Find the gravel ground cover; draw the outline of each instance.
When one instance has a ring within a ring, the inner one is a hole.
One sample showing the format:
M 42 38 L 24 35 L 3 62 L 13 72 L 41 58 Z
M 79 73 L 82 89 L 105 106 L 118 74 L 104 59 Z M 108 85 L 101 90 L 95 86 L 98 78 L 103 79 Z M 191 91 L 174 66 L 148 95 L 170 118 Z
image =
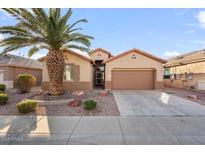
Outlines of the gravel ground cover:
M 101 95 L 102 91 L 82 91 L 85 93 L 81 96 L 75 96 L 70 92 L 66 91 L 64 95 L 58 96 L 50 96 L 45 92 L 38 93 L 40 92 L 38 91 L 33 91 L 29 93 L 25 94 L 18 94 L 17 95 L 16 90 L 7 90 L 6 92 L 9 96 L 9 100 L 7 104 L 3 106 L 0 106 L 0 115 L 22 115 L 17 111 L 16 106 L 16 104 L 22 100 L 22 99 L 29 98 L 41 101 L 55 101 L 58 103 L 52 103 L 52 105 L 43 105 L 43 103 L 37 107 L 36 111 L 25 115 L 38 115 L 57 116 L 119 116 L 120 114 L 116 103 L 113 94 L 104 96 Z M 59 103 L 59 101 L 63 101 L 65 102 L 66 99 L 79 99 L 83 102 L 87 100 L 93 100 L 97 102 L 97 107 L 95 110 L 89 111 L 84 110 L 83 105 L 83 103 L 79 106 L 75 107 L 69 107 L 67 103 Z
M 205 105 L 205 92 L 201 91 L 197 91 L 182 89 L 177 88 L 163 87 L 165 88 L 160 90 L 160 91 L 167 92 L 179 97 L 186 98 L 184 99 L 190 100 L 194 102 L 198 103 L 202 105 Z M 197 99 L 193 99 L 186 96 L 189 94 L 198 96 L 197 97 Z

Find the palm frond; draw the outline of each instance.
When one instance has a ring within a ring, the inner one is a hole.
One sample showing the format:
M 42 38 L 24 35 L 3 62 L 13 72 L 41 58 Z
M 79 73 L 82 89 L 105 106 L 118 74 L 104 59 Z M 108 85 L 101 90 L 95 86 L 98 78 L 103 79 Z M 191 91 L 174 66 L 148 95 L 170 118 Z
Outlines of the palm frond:
M 81 51 L 90 52 L 90 49 L 79 45 L 71 44 L 69 45 L 67 45 L 62 48 L 75 49 L 77 49 Z
M 3 34 L 18 35 L 28 37 L 32 37 L 32 34 L 26 30 L 18 27 L 16 26 L 2 26 L 4 27 L 0 27 L 0 33 Z
M 77 32 L 82 28 L 75 28 L 77 24 L 81 23 L 85 23 L 88 21 L 85 19 L 78 20 L 75 22 L 70 24 L 69 20 L 72 14 L 72 10 L 68 9 L 64 15 L 61 15 L 61 9 L 57 8 L 51 8 L 47 13 L 44 9 L 38 8 L 29 9 L 19 8 L 21 9 L 15 8 L 4 8 L 6 9 L 1 9 L 16 19 L 16 25 L 12 26 L 4 26 L 0 27 L 0 33 L 5 35 L 4 39 L 0 43 L 1 46 L 4 47 L 3 53 L 18 49 L 25 47 L 30 47 L 31 49 L 27 52 L 30 56 L 36 53 L 40 49 L 47 49 L 51 51 L 54 50 L 59 50 L 65 47 L 70 48 L 75 48 L 84 51 L 89 51 L 88 47 L 90 46 L 90 42 L 93 37 Z
M 82 20 L 79 20 L 75 22 L 70 26 L 69 25 L 69 30 L 70 30 L 79 23 L 85 23 L 89 22 L 85 19 L 80 19 Z
M 24 45 L 20 45 L 16 46 L 14 45 L 10 45 L 12 46 L 8 46 L 1 51 L 0 55 L 3 55 L 11 51 L 17 50 L 21 48 L 22 48 L 26 47 Z
M 32 57 L 32 56 L 40 50 L 38 49 L 40 48 L 35 47 L 31 48 L 28 52 L 28 57 Z

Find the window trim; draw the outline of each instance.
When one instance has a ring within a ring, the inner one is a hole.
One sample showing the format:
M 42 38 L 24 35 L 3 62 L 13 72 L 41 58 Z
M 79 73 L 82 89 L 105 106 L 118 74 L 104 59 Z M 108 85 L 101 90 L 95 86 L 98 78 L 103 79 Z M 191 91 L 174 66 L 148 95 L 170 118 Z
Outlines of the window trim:
M 68 82 L 74 82 L 75 80 L 75 64 L 73 63 L 65 63 L 64 75 L 63 76 L 63 81 Z M 64 78 L 66 66 L 70 66 L 73 67 L 73 75 L 71 75 L 71 78 L 73 76 L 73 79 L 69 80 L 67 80 Z

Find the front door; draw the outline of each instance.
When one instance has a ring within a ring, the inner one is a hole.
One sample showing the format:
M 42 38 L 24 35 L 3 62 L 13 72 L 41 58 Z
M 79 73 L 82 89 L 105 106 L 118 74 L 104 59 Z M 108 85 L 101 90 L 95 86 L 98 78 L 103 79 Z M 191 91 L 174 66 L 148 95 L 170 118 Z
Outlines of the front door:
M 95 61 L 94 68 L 94 73 L 93 71 L 94 79 L 94 87 L 99 88 L 104 88 L 105 78 L 105 67 L 103 63 L 102 65 L 102 61 Z

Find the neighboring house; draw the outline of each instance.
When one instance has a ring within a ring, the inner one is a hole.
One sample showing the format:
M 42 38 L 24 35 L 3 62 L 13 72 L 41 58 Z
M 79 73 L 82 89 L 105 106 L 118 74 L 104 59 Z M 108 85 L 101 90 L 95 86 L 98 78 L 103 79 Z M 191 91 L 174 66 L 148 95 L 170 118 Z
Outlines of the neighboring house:
M 104 49 L 99 48 L 92 51 L 88 56 L 83 56 L 82 54 L 69 50 L 64 51 L 65 59 L 65 64 L 66 62 L 63 86 L 64 90 L 74 90 L 81 89 L 81 90 L 97 88 L 114 89 L 155 89 L 163 87 L 163 63 L 166 63 L 166 61 L 145 52 L 137 49 L 133 49 L 123 53 L 116 56 L 112 56 L 112 54 Z M 38 60 L 43 62 L 43 76 L 42 89 L 48 89 L 48 84 L 49 79 L 45 61 L 47 57 L 43 57 Z
M 164 65 L 164 75 L 165 73 L 164 85 L 167 86 L 173 87 L 180 88 L 192 89 L 205 90 L 205 50 L 200 50 L 196 51 L 185 54 L 169 59 L 168 58 L 168 62 Z
M 27 73 L 31 74 L 37 78 L 37 85 L 40 85 L 42 80 L 42 63 L 38 61 L 23 57 L 9 54 L 5 54 L 0 56 L 0 83 L 2 83 L 6 84 L 7 88 L 13 88 L 13 84 L 15 79 L 18 74 Z

